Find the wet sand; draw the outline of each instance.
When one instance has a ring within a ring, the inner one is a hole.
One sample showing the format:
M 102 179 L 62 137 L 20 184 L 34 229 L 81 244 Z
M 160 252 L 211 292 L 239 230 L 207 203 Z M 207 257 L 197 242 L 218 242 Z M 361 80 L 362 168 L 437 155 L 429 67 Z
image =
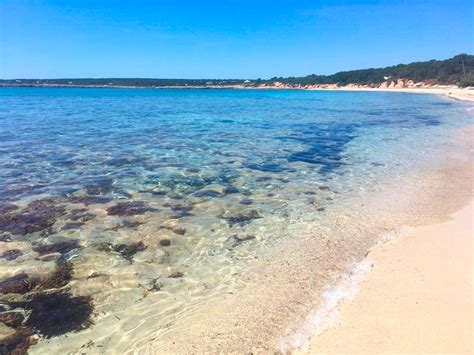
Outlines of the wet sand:
M 415 228 L 409 232 L 374 249 L 368 256 L 374 267 L 359 284 L 359 291 L 352 301 L 345 301 L 340 305 L 337 325 L 310 340 L 309 346 L 299 353 L 426 353 L 430 352 L 443 353 L 472 353 L 473 349 L 473 231 L 473 219 L 474 207 L 472 203 L 454 215 L 452 220 L 444 223 Z

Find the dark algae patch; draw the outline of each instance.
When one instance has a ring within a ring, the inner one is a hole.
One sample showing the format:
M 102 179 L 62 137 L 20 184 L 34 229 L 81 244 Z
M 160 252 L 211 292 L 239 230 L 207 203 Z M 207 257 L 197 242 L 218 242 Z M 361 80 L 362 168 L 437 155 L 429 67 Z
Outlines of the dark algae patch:
M 37 343 L 37 339 L 36 332 L 32 329 L 28 327 L 18 327 L 15 333 L 0 340 L 0 354 L 22 355 L 27 353 L 29 347 Z
M 0 282 L 0 294 L 24 294 L 36 291 L 46 290 L 52 288 L 59 288 L 67 285 L 72 278 L 73 270 L 71 262 L 58 262 L 54 271 L 45 277 L 33 276 L 28 275 L 25 273 L 21 273 L 5 279 Z
M 83 185 L 88 195 L 103 195 L 108 193 L 112 191 L 113 184 L 113 180 L 109 178 L 105 177 L 94 177 L 96 178 L 86 180 Z
M 254 210 L 248 210 L 250 211 L 245 211 L 234 214 L 225 214 L 225 213 L 219 216 L 221 218 L 227 221 L 228 225 L 231 227 L 235 225 L 243 226 L 253 221 L 253 220 L 263 218 L 258 211 Z
M 96 196 L 98 195 L 92 196 L 87 195 L 85 196 L 73 196 L 68 200 L 72 203 L 81 203 L 86 205 L 97 204 L 105 204 L 113 200 L 109 197 L 105 196 Z
M 15 332 L 0 340 L 0 354 L 26 354 L 30 346 L 36 344 L 39 335 L 48 338 L 84 329 L 91 325 L 91 318 L 93 310 L 92 300 L 91 296 L 73 296 L 66 287 L 73 277 L 73 265 L 69 262 L 57 262 L 56 268 L 53 273 L 45 277 L 33 276 L 22 273 L 6 279 L 0 282 L 0 322 Z
M 0 282 L 0 294 L 8 294 L 12 293 L 19 294 L 23 294 L 31 291 L 35 286 L 35 281 L 30 278 L 27 274 L 23 273 L 7 278 Z
M 4 259 L 9 261 L 14 260 L 20 256 L 23 255 L 22 251 L 18 249 L 11 249 L 11 250 L 4 251 L 0 257 L 0 259 Z
M 18 206 L 8 203 L 4 203 L 6 204 L 0 204 L 0 214 L 3 214 L 8 213 L 17 209 L 18 209 Z
M 174 272 L 168 275 L 168 278 L 182 278 L 184 275 L 184 273 L 177 271 L 178 272 Z
M 133 257 L 137 252 L 145 250 L 147 248 L 142 241 L 137 243 L 127 244 L 121 244 L 117 245 L 114 247 L 114 251 L 119 252 L 122 256 L 123 257 L 128 260 L 131 260 Z
M 103 243 L 99 244 L 97 249 L 101 251 L 114 252 L 118 253 L 124 258 L 131 262 L 135 254 L 140 251 L 144 251 L 147 247 L 143 242 L 136 242 L 138 243 L 124 244 L 119 244 L 115 245 L 110 243 Z
M 44 255 L 54 253 L 58 253 L 63 254 L 67 253 L 72 250 L 81 248 L 80 241 L 76 239 L 72 239 L 74 240 L 70 240 L 59 242 L 53 244 L 49 244 L 34 246 L 33 249 L 35 251 L 41 255 Z
M 92 313 L 91 296 L 73 296 L 68 292 L 54 292 L 50 293 L 38 293 L 25 303 L 25 308 L 32 311 L 25 324 L 47 338 L 64 334 L 69 332 L 82 330 L 88 327 L 91 323 L 89 319 Z
M 25 235 L 31 233 L 45 230 L 53 226 L 59 216 L 60 217 L 66 213 L 65 207 L 59 203 L 61 199 L 52 197 L 33 201 L 25 208 L 18 212 L 16 208 L 14 213 L 0 213 L 0 231 L 7 231 L 15 235 Z
M 140 215 L 152 211 L 157 211 L 154 209 L 146 206 L 143 201 L 131 201 L 129 202 L 120 202 L 113 206 L 108 208 L 107 211 L 108 215 L 127 216 Z

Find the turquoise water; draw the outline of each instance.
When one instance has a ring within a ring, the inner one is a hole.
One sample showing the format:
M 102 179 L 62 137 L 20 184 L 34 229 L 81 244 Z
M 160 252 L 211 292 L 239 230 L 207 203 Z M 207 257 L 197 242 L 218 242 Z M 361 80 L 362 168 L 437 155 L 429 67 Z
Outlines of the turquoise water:
M 291 228 L 294 221 L 322 222 L 331 206 L 342 204 L 348 196 L 382 180 L 432 163 L 443 148 L 439 145 L 456 130 L 471 123 L 470 105 L 435 96 L 397 93 L 333 92 L 270 90 L 171 90 L 0 88 L 0 253 L 1 294 L 15 294 L 18 299 L 8 301 L 3 311 L 19 310 L 16 314 L 32 333 L 47 339 L 84 332 L 84 328 L 97 329 L 122 308 L 138 303 L 150 293 L 161 295 L 155 303 L 165 311 L 156 313 L 157 322 L 171 313 L 184 313 L 187 304 L 208 297 L 222 282 L 232 286 L 259 255 L 296 231 Z M 68 316 L 54 314 L 57 307 Z M 176 308 L 166 309 L 172 299 Z
M 435 133 L 462 123 L 462 105 L 432 96 L 384 93 L 314 92 L 302 91 L 160 90 L 58 89 L 8 89 L 0 90 L 2 103 L 1 120 L 1 174 L 0 197 L 4 200 L 13 200 L 43 193 L 65 195 L 78 192 L 88 186 L 104 185 L 100 194 L 120 199 L 126 190 L 167 194 L 176 197 L 189 196 L 214 183 L 232 186 L 232 180 L 241 179 L 247 188 L 265 185 L 253 178 L 255 174 L 280 173 L 287 178 L 298 178 L 303 174 L 317 174 L 322 179 L 356 168 L 358 157 L 350 154 L 350 145 L 366 146 L 368 150 L 385 138 L 397 140 L 397 134 L 409 135 L 425 129 Z M 392 137 L 380 137 L 388 131 Z

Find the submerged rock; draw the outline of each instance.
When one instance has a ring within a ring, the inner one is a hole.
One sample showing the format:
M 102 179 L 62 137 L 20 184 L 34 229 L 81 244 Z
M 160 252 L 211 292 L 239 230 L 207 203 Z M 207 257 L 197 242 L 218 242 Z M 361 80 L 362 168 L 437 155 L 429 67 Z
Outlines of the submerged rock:
M 149 207 L 146 207 L 143 201 L 133 201 L 131 202 L 120 202 L 114 206 L 108 208 L 106 212 L 110 215 L 125 216 L 140 215 L 151 211 L 155 211 L 157 210 Z
M 9 261 L 14 260 L 24 254 L 18 249 L 11 249 L 11 250 L 4 251 L 0 257 L 0 259 L 4 259 Z
M 246 198 L 242 199 L 239 203 L 243 205 L 251 205 L 253 204 L 253 200 L 251 199 Z
M 159 244 L 164 247 L 167 247 L 171 245 L 171 240 L 167 239 L 164 239 L 160 240 Z
M 228 194 L 236 194 L 240 192 L 240 190 L 238 188 L 231 186 L 229 187 L 224 188 L 223 193 L 227 195 Z

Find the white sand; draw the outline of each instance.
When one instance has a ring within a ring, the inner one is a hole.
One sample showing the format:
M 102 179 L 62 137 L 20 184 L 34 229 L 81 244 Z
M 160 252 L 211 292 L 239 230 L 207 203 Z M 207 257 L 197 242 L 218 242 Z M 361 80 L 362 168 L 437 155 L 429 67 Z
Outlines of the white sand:
M 453 220 L 445 223 L 416 228 L 410 233 L 377 248 L 368 255 L 374 264 L 373 268 L 359 286 L 360 291 L 352 302 L 347 301 L 340 306 L 339 324 L 318 336 L 311 339 L 308 353 L 464 353 L 473 353 L 473 216 L 474 207 L 472 203 L 453 216 Z

